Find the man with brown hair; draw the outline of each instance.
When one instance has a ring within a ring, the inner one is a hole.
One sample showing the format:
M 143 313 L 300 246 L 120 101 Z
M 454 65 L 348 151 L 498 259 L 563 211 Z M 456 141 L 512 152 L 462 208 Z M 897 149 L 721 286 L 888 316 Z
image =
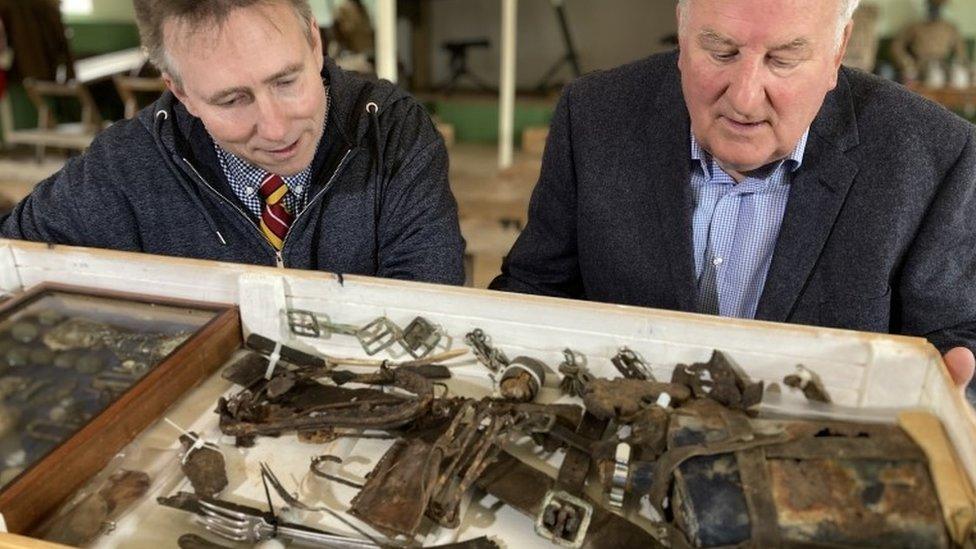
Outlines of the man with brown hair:
M 103 132 L 84 155 L 69 161 L 61 171 L 42 183 L 0 225 L 5 237 L 191 257 L 457 284 L 463 282 L 462 261 L 463 245 L 458 226 L 456 204 L 447 184 L 447 157 L 444 143 L 424 110 L 404 92 L 388 82 L 373 82 L 340 70 L 323 55 L 318 29 L 306 0 L 134 0 L 144 47 L 161 71 L 169 91 L 132 120 L 120 122 Z

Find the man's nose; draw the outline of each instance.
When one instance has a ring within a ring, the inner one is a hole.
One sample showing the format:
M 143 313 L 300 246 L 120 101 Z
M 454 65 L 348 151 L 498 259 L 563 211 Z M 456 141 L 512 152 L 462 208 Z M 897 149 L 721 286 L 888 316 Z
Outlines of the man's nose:
M 734 67 L 728 89 L 726 93 L 729 104 L 736 113 L 748 120 L 737 120 L 741 122 L 752 122 L 754 117 L 761 116 L 766 98 L 766 91 L 765 74 L 761 60 L 743 59 Z
M 258 136 L 267 141 L 276 142 L 280 142 L 287 137 L 288 130 L 287 117 L 285 111 L 276 99 L 272 98 L 258 99 L 259 113 L 257 124 L 257 132 Z

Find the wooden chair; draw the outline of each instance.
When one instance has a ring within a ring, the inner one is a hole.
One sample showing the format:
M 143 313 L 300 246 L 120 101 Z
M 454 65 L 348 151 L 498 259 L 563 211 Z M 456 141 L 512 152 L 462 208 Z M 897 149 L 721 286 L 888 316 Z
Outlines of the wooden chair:
M 129 76 L 115 75 L 113 79 L 116 88 L 124 104 L 124 114 L 125 118 L 132 118 L 137 113 L 141 106 L 139 99 L 151 94 L 157 96 L 167 89 L 161 77 L 149 77 Z
M 38 161 L 42 160 L 46 148 L 50 147 L 81 151 L 85 150 L 94 138 L 106 125 L 87 86 L 91 84 L 120 74 L 135 73 L 146 64 L 146 55 L 139 47 L 92 57 L 74 63 L 74 78 L 62 81 L 48 81 L 25 79 L 23 83 L 26 94 L 38 113 L 37 127 L 19 129 L 14 127 L 12 112 L 8 93 L 0 102 L 0 126 L 3 130 L 6 145 L 21 144 L 35 146 Z M 64 122 L 57 120 L 51 109 L 51 100 L 71 98 L 79 103 L 81 108 L 80 120 L 76 122 Z

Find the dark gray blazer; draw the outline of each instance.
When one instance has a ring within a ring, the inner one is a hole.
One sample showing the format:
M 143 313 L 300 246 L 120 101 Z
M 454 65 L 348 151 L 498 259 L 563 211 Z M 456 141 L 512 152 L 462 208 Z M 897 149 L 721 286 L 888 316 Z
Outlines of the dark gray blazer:
M 803 163 L 791 184 L 790 197 L 764 291 L 758 304 L 757 319 L 927 336 L 942 352 L 960 344 L 976 351 L 976 151 L 973 125 L 894 84 L 845 67 L 813 124 Z M 659 55 L 609 71 L 588 75 L 566 88 L 555 113 L 539 180 L 532 197 L 528 223 L 491 287 L 497 289 L 694 312 L 697 301 L 692 239 L 688 113 L 682 95 L 675 53 Z

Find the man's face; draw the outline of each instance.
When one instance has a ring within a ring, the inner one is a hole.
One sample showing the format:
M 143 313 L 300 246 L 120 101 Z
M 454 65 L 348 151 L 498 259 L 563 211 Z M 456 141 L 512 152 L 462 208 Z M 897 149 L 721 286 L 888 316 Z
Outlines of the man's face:
M 170 61 L 179 78 L 164 73 L 165 82 L 191 114 L 200 118 L 213 138 L 222 148 L 270 172 L 286 176 L 300 172 L 310 164 L 323 131 L 326 99 L 320 73 L 324 61 L 317 27 L 312 23 L 312 44 L 308 39 L 299 18 L 287 3 L 270 3 L 234 10 L 219 29 L 202 27 L 193 31 L 179 21 L 167 21 L 164 27 L 165 42 Z
M 725 169 L 742 174 L 788 156 L 820 110 L 826 93 L 835 87 L 850 27 L 846 28 L 841 48 L 837 47 L 836 34 L 840 9 L 839 0 L 690 0 L 679 27 L 680 53 L 679 61 L 684 95 L 695 137 Z

